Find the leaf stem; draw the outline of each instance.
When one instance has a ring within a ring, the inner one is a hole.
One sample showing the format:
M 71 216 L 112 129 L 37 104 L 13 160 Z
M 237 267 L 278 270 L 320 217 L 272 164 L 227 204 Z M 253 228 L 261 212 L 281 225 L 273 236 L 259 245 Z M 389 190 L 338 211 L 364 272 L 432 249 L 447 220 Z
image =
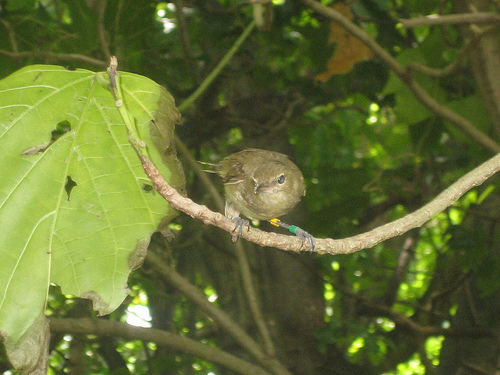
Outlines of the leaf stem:
M 243 32 L 235 42 L 231 48 L 216 66 L 195 91 L 194 93 L 190 95 L 187 99 L 178 106 L 179 111 L 183 112 L 193 104 L 194 102 L 207 88 L 220 73 L 237 51 L 250 34 L 256 24 L 254 19 L 245 29 Z
M 116 56 L 111 56 L 110 65 L 108 69 L 108 73 L 110 81 L 110 90 L 115 100 L 115 105 L 124 121 L 127 128 L 129 141 L 134 149 L 139 155 L 149 158 L 147 151 L 145 142 L 140 137 L 138 133 L 134 118 L 130 114 L 123 99 L 120 80 L 120 76 L 117 70 L 118 63 Z

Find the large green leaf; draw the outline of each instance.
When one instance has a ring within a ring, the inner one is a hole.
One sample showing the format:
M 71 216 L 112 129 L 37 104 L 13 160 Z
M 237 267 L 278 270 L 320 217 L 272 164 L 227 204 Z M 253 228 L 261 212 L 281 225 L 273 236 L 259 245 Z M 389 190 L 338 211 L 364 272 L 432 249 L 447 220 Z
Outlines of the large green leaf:
M 11 361 L 15 367 L 28 369 L 37 361 L 43 336 L 40 322 L 50 282 L 59 285 L 64 293 L 91 299 L 95 310 L 102 314 L 110 313 L 120 305 L 127 294 L 127 280 L 130 270 L 140 265 L 151 235 L 165 218 L 171 218 L 175 213 L 161 196 L 153 191 L 136 155 L 127 139 L 127 131 L 110 92 L 98 83 L 108 78 L 105 74 L 81 70 L 71 71 L 55 66 L 31 66 L 18 71 L 0 82 L 0 329 Z M 183 176 L 172 146 L 174 125 L 179 116 L 169 93 L 148 78 L 121 72 L 121 82 L 125 104 L 135 120 L 139 134 L 148 146 L 148 153 L 166 178 L 180 188 L 183 183 Z

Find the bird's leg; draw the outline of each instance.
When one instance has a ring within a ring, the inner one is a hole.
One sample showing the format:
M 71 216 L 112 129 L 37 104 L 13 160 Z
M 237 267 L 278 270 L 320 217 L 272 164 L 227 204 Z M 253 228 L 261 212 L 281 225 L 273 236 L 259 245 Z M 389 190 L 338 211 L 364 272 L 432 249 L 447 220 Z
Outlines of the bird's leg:
M 241 237 L 243 229 L 243 226 L 246 226 L 248 229 L 250 226 L 249 220 L 244 219 L 238 216 L 236 216 L 231 218 L 236 224 L 236 225 L 232 233 L 232 241 L 236 243 L 237 239 Z
M 237 242 L 235 241 L 242 236 L 243 226 L 247 226 L 248 229 L 250 225 L 248 220 L 244 219 L 239 216 L 240 215 L 239 211 L 235 209 L 231 201 L 226 200 L 225 205 L 225 216 L 229 218 L 234 221 L 236 225 L 232 233 L 232 242 Z
M 268 220 L 271 224 L 275 226 L 284 228 L 289 230 L 289 231 L 297 236 L 302 239 L 302 246 L 305 244 L 306 240 L 309 242 L 309 249 L 310 253 L 312 253 L 315 247 L 315 240 L 313 236 L 304 230 L 294 225 L 290 225 L 281 221 L 277 218 L 272 218 L 274 219 Z

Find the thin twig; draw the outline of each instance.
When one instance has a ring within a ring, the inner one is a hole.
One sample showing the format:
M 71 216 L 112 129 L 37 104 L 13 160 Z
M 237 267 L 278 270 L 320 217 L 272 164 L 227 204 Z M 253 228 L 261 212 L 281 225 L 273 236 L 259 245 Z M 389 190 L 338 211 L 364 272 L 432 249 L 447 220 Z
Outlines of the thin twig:
M 179 111 L 183 112 L 193 104 L 196 100 L 208 87 L 230 60 L 250 34 L 255 26 L 255 21 L 252 21 L 245 29 L 238 39 L 235 42 L 231 48 L 212 71 L 210 73 L 195 91 L 194 93 L 190 95 L 187 99 L 178 106 Z
M 409 317 L 392 309 L 392 308 L 367 302 L 361 302 L 360 306 L 363 308 L 362 314 L 368 316 L 383 316 L 393 320 L 397 327 L 397 329 L 403 329 L 408 333 L 417 336 L 425 337 L 442 335 L 446 337 L 478 338 L 494 338 L 496 335 L 494 328 L 483 326 L 478 327 L 478 326 L 458 328 L 445 328 L 437 326 L 423 326 L 413 320 Z
M 500 15 L 494 13 L 482 12 L 475 13 L 456 14 L 446 15 L 432 15 L 410 19 L 400 19 L 399 21 L 407 28 L 411 28 L 421 26 L 444 25 L 452 24 L 456 25 L 458 24 L 477 23 L 475 24 L 484 23 L 496 23 L 500 22 Z
M 104 22 L 104 18 L 107 5 L 107 0 L 100 0 L 99 2 L 98 13 L 97 32 L 100 46 L 103 53 L 107 61 L 111 58 L 111 54 L 109 49 L 109 45 L 106 36 L 106 32 Z
M 460 52 L 459 56 L 451 63 L 445 67 L 440 69 L 432 68 L 422 65 L 418 63 L 411 63 L 408 65 L 408 69 L 418 71 L 429 76 L 438 78 L 447 76 L 457 71 L 462 63 L 467 57 L 471 50 L 477 42 L 476 38 L 472 39 L 474 40 L 469 40 L 465 46 Z
M 462 286 L 465 281 L 475 273 L 471 269 L 467 272 L 462 274 L 458 277 L 454 279 L 452 283 L 444 289 L 435 291 L 430 295 L 429 299 L 431 305 L 435 304 L 438 300 L 447 296 L 455 291 Z
M 469 55 L 472 49 L 472 48 L 476 47 L 480 37 L 489 32 L 491 32 L 497 29 L 497 27 L 490 26 L 492 27 L 486 27 L 476 32 L 471 39 L 467 41 L 466 45 L 462 49 L 458 57 L 451 63 L 447 66 L 440 69 L 430 68 L 426 66 L 422 65 L 418 63 L 412 63 L 408 64 L 408 69 L 418 71 L 429 76 L 438 78 L 447 76 L 457 71 L 462 63 Z
M 190 67 L 196 83 L 197 85 L 201 81 L 199 71 L 197 68 L 197 63 L 196 63 L 192 46 L 189 30 L 186 18 L 184 12 L 184 0 L 174 0 L 175 10 L 175 14 L 177 21 L 177 30 L 179 31 L 180 39 L 186 62 Z
M 3 23 L 7 30 L 11 47 L 14 53 L 18 53 L 19 52 L 15 35 L 15 32 L 12 26 L 6 19 L 2 19 L 1 22 Z
M 253 282 L 252 274 L 245 249 L 242 242 L 240 241 L 235 243 L 235 253 L 239 266 L 243 285 L 251 313 L 263 340 L 266 354 L 273 358 L 276 354 L 276 350 L 269 330 L 263 316 Z
M 191 46 L 191 42 L 186 20 L 184 16 L 184 7 L 183 0 L 174 0 L 175 12 L 176 17 L 177 21 L 177 27 L 179 31 L 180 37 L 182 47 L 185 55 L 188 60 L 192 60 L 194 55 Z
M 29 51 L 13 52 L 4 50 L 0 50 L 0 54 L 2 54 L 10 57 L 16 59 L 31 57 L 42 58 L 49 60 L 62 61 L 79 61 L 87 63 L 94 65 L 98 67 L 106 67 L 108 64 L 104 61 L 92 58 L 84 55 L 78 54 L 57 53 L 40 51 L 39 52 L 33 51 Z
M 213 184 L 206 171 L 203 171 L 199 164 L 191 154 L 185 144 L 176 136 L 174 137 L 176 148 L 193 171 L 200 180 L 204 186 L 209 195 L 214 202 L 219 212 L 224 212 L 224 201 L 221 195 L 214 184 Z

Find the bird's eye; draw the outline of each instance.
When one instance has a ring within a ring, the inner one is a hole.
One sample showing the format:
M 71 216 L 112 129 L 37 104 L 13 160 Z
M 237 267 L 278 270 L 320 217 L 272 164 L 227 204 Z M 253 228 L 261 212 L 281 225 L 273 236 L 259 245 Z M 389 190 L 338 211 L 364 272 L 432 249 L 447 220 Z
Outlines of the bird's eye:
M 280 175 L 277 180 L 277 181 L 279 184 L 283 184 L 285 181 L 285 177 L 284 175 Z

